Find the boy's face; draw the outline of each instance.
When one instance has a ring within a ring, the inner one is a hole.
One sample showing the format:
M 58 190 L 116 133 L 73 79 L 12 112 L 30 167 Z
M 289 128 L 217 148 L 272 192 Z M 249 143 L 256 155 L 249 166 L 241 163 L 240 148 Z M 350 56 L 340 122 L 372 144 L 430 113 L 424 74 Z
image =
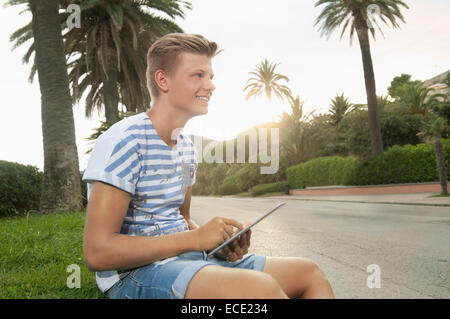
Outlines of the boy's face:
M 183 52 L 179 56 L 177 69 L 168 78 L 169 91 L 168 97 L 172 105 L 192 117 L 197 115 L 206 114 L 208 111 L 208 102 L 215 88 L 214 84 L 212 83 L 213 73 L 211 65 L 211 59 L 204 55 Z

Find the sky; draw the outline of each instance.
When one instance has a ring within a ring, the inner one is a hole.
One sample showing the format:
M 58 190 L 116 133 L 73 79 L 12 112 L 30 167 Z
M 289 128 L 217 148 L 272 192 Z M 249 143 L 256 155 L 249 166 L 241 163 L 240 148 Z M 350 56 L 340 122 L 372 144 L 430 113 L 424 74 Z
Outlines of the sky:
M 273 99 L 269 101 L 263 96 L 246 101 L 244 89 L 251 71 L 265 59 L 278 64 L 276 71 L 290 78 L 288 86 L 304 103 L 304 112 L 326 113 L 333 98 L 338 94 L 344 93 L 352 103 L 366 103 L 365 90 L 360 48 L 356 37 L 350 46 L 348 33 L 340 40 L 338 31 L 328 39 L 321 36 L 314 22 L 322 9 L 313 7 L 316 0 L 282 0 L 277 2 L 266 0 L 190 0 L 194 9 L 185 11 L 185 19 L 175 20 L 184 32 L 201 34 L 218 44 L 219 48 L 224 50 L 213 59 L 212 64 L 216 89 L 210 101 L 208 114 L 192 118 L 184 128 L 187 133 L 221 140 L 233 138 L 236 134 L 254 125 L 278 119 L 283 112 L 290 112 L 289 104 Z M 450 69 L 450 0 L 406 0 L 410 10 L 402 9 L 406 24 L 400 23 L 400 30 L 383 26 L 384 38 L 379 33 L 375 42 L 371 41 L 371 47 L 378 95 L 387 95 L 387 88 L 394 77 L 404 73 L 411 74 L 414 80 L 426 80 Z M 2 112 L 0 118 L 0 159 L 39 167 L 42 171 L 44 162 L 42 140 L 40 92 L 37 75 L 33 83 L 27 82 L 30 66 L 22 63 L 22 58 L 29 45 L 24 45 L 13 51 L 8 36 L 31 20 L 31 13 L 18 14 L 24 7 L 0 7 L 0 46 L 0 87 Z M 84 170 L 90 157 L 85 152 L 93 146 L 85 139 L 104 117 L 95 114 L 91 119 L 85 119 L 83 102 L 73 107 L 80 169 Z

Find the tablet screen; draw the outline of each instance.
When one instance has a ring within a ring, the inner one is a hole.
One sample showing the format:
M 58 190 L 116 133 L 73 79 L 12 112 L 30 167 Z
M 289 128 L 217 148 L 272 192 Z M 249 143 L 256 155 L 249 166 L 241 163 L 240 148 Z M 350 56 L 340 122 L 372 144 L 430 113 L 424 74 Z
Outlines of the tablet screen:
M 259 218 L 251 224 L 244 228 L 240 231 L 231 237 L 229 239 L 207 254 L 206 259 L 208 259 L 209 258 L 219 250 L 233 241 L 248 230 L 249 229 L 258 223 L 263 219 L 285 204 L 287 203 L 285 202 L 279 204 L 273 208 L 268 212 Z

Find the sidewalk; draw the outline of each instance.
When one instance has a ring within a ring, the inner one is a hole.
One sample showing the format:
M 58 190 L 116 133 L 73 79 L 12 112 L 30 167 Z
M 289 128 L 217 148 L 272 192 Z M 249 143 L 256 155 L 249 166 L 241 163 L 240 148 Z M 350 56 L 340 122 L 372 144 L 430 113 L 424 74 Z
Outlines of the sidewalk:
M 413 205 L 436 206 L 450 206 L 450 197 L 429 197 L 440 193 L 440 183 L 421 183 L 417 184 L 383 185 L 354 187 L 339 186 L 317 187 L 294 190 L 290 190 L 290 195 L 276 196 L 269 196 L 275 198 L 297 200 L 320 201 L 355 202 L 364 203 L 379 203 L 392 204 Z

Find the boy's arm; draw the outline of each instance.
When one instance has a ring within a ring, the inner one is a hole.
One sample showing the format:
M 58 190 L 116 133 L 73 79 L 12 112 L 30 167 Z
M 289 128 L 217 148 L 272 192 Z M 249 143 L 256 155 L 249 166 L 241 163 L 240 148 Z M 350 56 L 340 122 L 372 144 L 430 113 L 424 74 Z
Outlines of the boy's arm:
M 243 225 L 233 219 L 222 217 L 216 217 L 206 224 L 200 227 L 191 221 L 191 227 L 197 227 L 193 231 L 181 232 L 157 237 L 145 236 L 132 236 L 120 233 L 121 226 L 126 215 L 130 200 L 130 194 L 115 187 L 101 182 L 94 182 L 90 193 L 86 215 L 83 250 L 85 263 L 91 271 L 116 270 L 124 270 L 136 268 L 190 251 L 208 250 L 216 247 L 229 237 L 225 234 L 231 234 L 234 226 L 242 230 Z
M 84 239 L 84 257 L 87 267 L 93 271 L 110 270 L 114 269 L 119 270 L 131 269 L 149 264 L 155 261 L 165 259 L 188 251 L 197 250 L 198 240 L 193 232 L 182 232 L 159 237 L 135 236 L 120 234 L 120 229 L 130 201 L 130 194 L 117 188 L 101 182 L 94 182 L 90 195 L 86 215 Z
M 190 205 L 192 194 L 192 187 L 188 187 L 186 192 L 184 201 L 182 205 L 180 207 L 180 213 L 185 219 L 188 225 L 189 229 L 189 230 L 193 230 L 199 227 L 190 216 Z

